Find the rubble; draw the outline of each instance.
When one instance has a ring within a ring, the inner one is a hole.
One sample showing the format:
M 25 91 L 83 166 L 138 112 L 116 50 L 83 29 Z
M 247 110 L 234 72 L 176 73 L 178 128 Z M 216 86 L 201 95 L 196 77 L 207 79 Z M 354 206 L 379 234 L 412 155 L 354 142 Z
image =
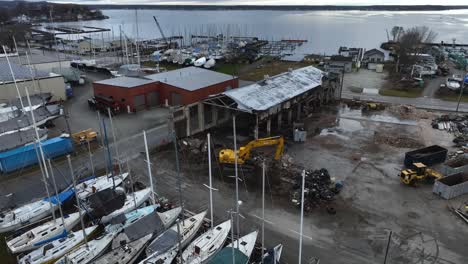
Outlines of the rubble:
M 324 204 L 327 204 L 333 200 L 336 194 L 338 194 L 342 186 L 342 183 L 335 183 L 333 178 L 332 180 L 327 169 L 323 168 L 319 170 L 305 170 L 305 177 L 304 200 L 305 200 L 304 207 L 304 211 L 309 211 Z M 296 171 L 294 179 L 294 184 L 291 196 L 291 200 L 294 205 L 299 206 L 301 205 L 302 177 L 302 171 Z
M 453 140 L 456 146 L 460 147 L 464 147 L 468 145 L 468 115 L 459 115 L 452 114 L 448 115 L 443 115 L 434 119 L 431 124 L 434 129 L 445 130 L 449 132 L 454 134 L 455 138 Z
M 378 144 L 384 144 L 395 147 L 400 148 L 418 148 L 423 146 L 423 144 L 419 141 L 415 139 L 406 137 L 385 135 L 375 132 L 374 137 L 374 142 Z
M 417 119 L 415 120 L 424 119 L 428 119 L 432 118 L 434 114 L 425 110 L 416 109 L 416 107 L 411 105 L 395 105 L 387 108 L 389 112 L 395 115 L 400 118 L 405 119 Z

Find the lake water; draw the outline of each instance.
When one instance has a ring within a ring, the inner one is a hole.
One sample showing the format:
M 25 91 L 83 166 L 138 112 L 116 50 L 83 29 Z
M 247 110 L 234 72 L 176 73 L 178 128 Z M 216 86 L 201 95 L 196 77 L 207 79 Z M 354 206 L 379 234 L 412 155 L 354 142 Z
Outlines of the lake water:
M 409 12 L 342 11 L 200 11 L 144 10 L 138 10 L 139 38 L 157 38 L 161 37 L 153 19 L 155 15 L 162 27 L 166 36 L 174 35 L 211 34 L 222 33 L 235 36 L 256 36 L 268 40 L 291 39 L 305 39 L 309 42 L 298 49 L 297 53 L 324 53 L 331 54 L 336 53 L 339 46 L 374 48 L 387 39 L 386 29 L 390 30 L 395 25 L 407 28 L 415 26 L 426 26 L 438 33 L 437 41 L 451 42 L 454 37 L 458 43 L 468 43 L 468 10 Z M 134 10 L 102 10 L 110 19 L 98 21 L 59 23 L 103 27 L 113 29 L 115 38 L 119 35 L 119 24 L 128 37 L 136 36 L 136 22 Z M 106 37 L 111 37 L 111 33 L 105 33 Z

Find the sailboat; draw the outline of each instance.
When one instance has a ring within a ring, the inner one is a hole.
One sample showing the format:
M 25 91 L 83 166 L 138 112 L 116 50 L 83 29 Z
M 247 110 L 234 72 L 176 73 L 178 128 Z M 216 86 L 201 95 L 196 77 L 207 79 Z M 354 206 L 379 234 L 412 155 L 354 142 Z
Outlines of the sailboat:
M 198 59 L 194 62 L 194 66 L 199 67 L 203 66 L 206 62 L 207 61 L 205 57 L 202 57 Z
M 264 255 L 263 258 L 263 264 L 279 264 L 282 252 L 283 246 L 282 244 L 278 244 L 278 245 L 268 250 L 267 251 Z
M 228 245 L 218 253 L 207 263 L 212 264 L 228 263 L 232 263 L 233 253 L 235 257 L 235 264 L 247 264 L 253 251 L 258 233 L 258 230 L 240 238 L 239 241 L 234 241 Z M 239 248 L 237 248 L 237 243 L 239 244 Z
M 95 264 L 116 264 L 114 263 L 123 264 L 130 264 L 134 263 L 137 258 L 139 257 L 147 243 L 149 242 L 153 235 L 154 234 L 149 234 L 145 236 L 133 241 L 129 243 L 125 241 L 117 248 L 113 250 L 102 256 L 93 262 Z
M 132 263 L 136 260 L 152 237 L 160 234 L 175 221 L 181 210 L 181 206 L 161 213 L 155 211 L 141 218 L 129 219 L 129 223 L 124 224 L 124 231 L 116 236 L 112 242 L 112 250 L 98 259 L 95 263 L 107 263 L 111 264 L 118 263 L 122 264 L 127 263 Z
M 55 263 L 55 261 L 80 244 L 84 241 L 83 231 L 81 230 L 71 233 L 66 237 L 51 242 L 31 252 L 20 259 L 18 263 L 21 264 L 48 264 Z M 84 233 L 88 236 L 96 230 L 98 226 L 96 224 L 95 226 L 89 227 L 84 230 Z
M 63 221 L 58 218 L 45 223 L 30 230 L 21 235 L 14 238 L 6 242 L 7 245 L 10 251 L 14 254 L 32 250 L 52 241 L 62 238 L 67 236 L 69 232 L 74 226 L 78 224 L 80 220 L 78 212 L 72 214 L 64 216 Z
M 154 263 L 163 264 L 170 264 L 176 256 L 179 248 L 183 248 L 193 239 L 201 225 L 206 214 L 206 211 L 203 212 L 178 223 L 160 235 L 147 247 L 146 252 L 147 258 L 140 262 L 140 264 L 150 264 Z M 180 234 L 178 232 L 179 228 Z
M 84 264 L 91 263 L 95 259 L 101 255 L 109 246 L 113 238 L 114 238 L 118 231 L 113 232 L 105 233 L 95 239 L 90 241 L 86 244 L 80 246 L 64 256 L 57 261 L 56 264 Z
M 201 235 L 188 246 L 185 250 L 182 255 L 183 263 L 192 264 L 198 264 L 205 263 L 220 250 L 221 250 L 226 240 L 231 228 L 231 222 L 232 221 L 228 220 L 209 230 Z
M 69 189 L 59 194 L 59 201 L 57 201 L 56 197 L 47 198 L 27 204 L 19 207 L 12 210 L 6 211 L 0 213 L 0 233 L 3 233 L 16 230 L 22 227 L 36 222 L 42 219 L 51 214 L 51 206 L 54 212 L 58 207 L 58 202 L 62 203 L 71 198 L 74 194 L 73 190 Z
M 83 200 L 87 198 L 91 195 L 100 191 L 108 189 L 113 187 L 115 182 L 115 186 L 119 185 L 128 177 L 129 173 L 123 173 L 117 176 L 111 177 L 110 178 L 111 174 L 98 177 L 97 178 L 93 177 L 85 180 L 76 185 L 76 191 L 79 199 Z
M 214 58 L 210 58 L 203 66 L 203 67 L 208 69 L 213 67 L 216 63 L 215 59 Z
M 104 224 L 110 222 L 113 218 L 119 216 L 119 215 L 127 213 L 137 208 L 145 202 L 149 198 L 151 194 L 151 188 L 147 188 L 127 195 L 126 198 L 124 205 L 119 209 L 114 211 L 111 213 L 102 217 L 100 222 Z

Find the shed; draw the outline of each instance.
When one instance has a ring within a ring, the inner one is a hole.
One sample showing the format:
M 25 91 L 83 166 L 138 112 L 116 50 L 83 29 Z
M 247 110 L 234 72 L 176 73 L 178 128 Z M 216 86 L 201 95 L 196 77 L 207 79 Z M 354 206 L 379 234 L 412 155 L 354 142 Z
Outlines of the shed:
M 94 82 L 93 86 L 95 95 L 107 97 L 112 99 L 115 101 L 120 103 L 122 107 L 127 108 L 127 105 L 133 111 L 141 110 L 151 106 L 156 106 L 160 104 L 159 95 L 159 87 L 157 82 L 148 79 L 129 77 L 119 77 L 110 79 Z
M 217 72 L 197 67 L 192 66 L 176 70 L 164 72 L 145 76 L 145 78 L 156 81 L 160 84 L 161 97 L 164 103 L 167 99 L 167 103 L 171 105 L 188 105 L 202 100 L 207 98 L 211 95 L 222 93 L 222 92 L 236 88 L 239 86 L 238 77 Z
M 11 67 L 22 97 L 26 96 L 25 87 L 28 87 L 31 95 L 41 92 L 48 92 L 52 94 L 54 100 L 67 100 L 65 88 L 66 90 L 64 79 L 61 75 L 39 70 L 32 70 L 32 75 L 29 67 L 13 63 L 10 63 Z M 9 101 L 18 98 L 18 93 L 14 84 L 14 80 L 7 62 L 3 60 L 0 60 L 0 100 Z M 33 87 L 37 87 L 37 91 L 33 90 Z M 34 85 L 33 82 L 33 77 L 34 79 Z

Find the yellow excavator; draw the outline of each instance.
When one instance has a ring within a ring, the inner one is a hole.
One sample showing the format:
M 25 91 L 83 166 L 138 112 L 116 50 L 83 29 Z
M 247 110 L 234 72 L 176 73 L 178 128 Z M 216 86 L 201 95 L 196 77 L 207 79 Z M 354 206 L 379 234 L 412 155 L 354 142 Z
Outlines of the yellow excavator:
M 413 165 L 414 169 L 403 169 L 400 173 L 400 179 L 404 184 L 409 185 L 415 185 L 417 181 L 419 181 L 426 180 L 431 181 L 442 178 L 443 176 L 442 174 L 432 169 L 428 168 L 425 164 L 419 162 L 417 163 L 413 163 Z
M 255 148 L 277 145 L 277 146 L 274 158 L 275 160 L 279 160 L 283 154 L 284 148 L 284 138 L 281 136 L 277 136 L 273 137 L 263 138 L 251 141 L 245 146 L 241 146 L 238 151 L 237 163 L 241 165 L 250 159 L 251 150 Z M 235 164 L 235 154 L 234 150 L 230 149 L 222 149 L 219 153 L 219 162 L 222 164 Z

